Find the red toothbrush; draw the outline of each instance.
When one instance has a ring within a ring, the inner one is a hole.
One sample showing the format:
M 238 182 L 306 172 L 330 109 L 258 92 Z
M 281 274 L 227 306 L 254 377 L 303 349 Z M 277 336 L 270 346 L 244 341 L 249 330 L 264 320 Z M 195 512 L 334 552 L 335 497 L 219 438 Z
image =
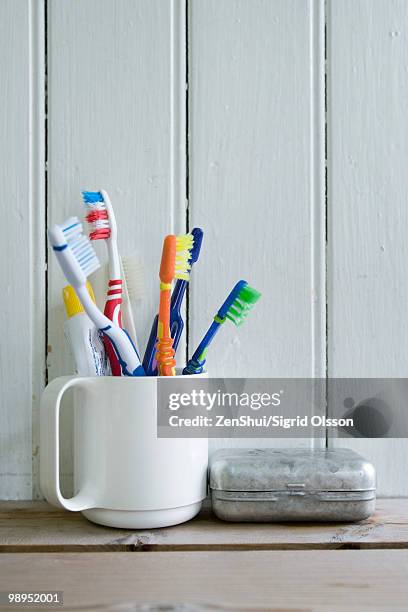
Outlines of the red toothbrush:
M 119 327 L 122 327 L 121 307 L 122 301 L 122 284 L 121 269 L 117 243 L 117 227 L 112 205 L 109 197 L 106 191 L 101 190 L 96 192 L 82 191 L 83 200 L 88 212 L 86 219 L 90 227 L 90 231 L 89 236 L 90 240 L 105 240 L 107 245 L 109 260 L 109 279 L 106 303 L 104 310 L 104 314 Z M 113 346 L 108 338 L 104 335 L 105 348 L 109 359 L 113 376 L 121 376 L 121 367 L 116 353 Z

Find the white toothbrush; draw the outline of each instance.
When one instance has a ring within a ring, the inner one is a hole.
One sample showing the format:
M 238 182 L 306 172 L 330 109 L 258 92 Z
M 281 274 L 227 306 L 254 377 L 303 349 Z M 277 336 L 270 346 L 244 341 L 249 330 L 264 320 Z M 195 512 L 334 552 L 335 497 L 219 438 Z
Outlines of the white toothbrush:
M 122 310 L 123 324 L 126 330 L 128 330 L 137 347 L 139 347 L 137 336 L 134 324 L 134 314 L 140 306 L 140 302 L 146 298 L 145 277 L 145 270 L 139 255 L 136 253 L 126 256 L 120 256 L 121 264 L 123 284 L 123 299 Z M 134 329 L 133 336 L 131 330 Z
M 135 347 L 128 334 L 101 312 L 91 299 L 86 288 L 87 277 L 101 266 L 90 241 L 83 233 L 82 225 L 78 218 L 72 216 L 62 225 L 56 224 L 49 229 L 48 234 L 51 245 L 67 280 L 74 288 L 86 312 L 95 325 L 109 338 L 114 348 L 122 370 L 122 374 L 128 376 L 144 376 L 144 371 Z

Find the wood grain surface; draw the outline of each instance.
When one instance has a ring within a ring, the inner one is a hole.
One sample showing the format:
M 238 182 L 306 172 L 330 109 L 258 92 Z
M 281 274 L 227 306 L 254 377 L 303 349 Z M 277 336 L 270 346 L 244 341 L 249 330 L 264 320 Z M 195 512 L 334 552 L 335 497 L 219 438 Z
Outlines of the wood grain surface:
M 88 521 L 79 513 L 61 511 L 44 502 L 0 502 L 0 552 L 101 551 L 165 551 L 224 550 L 349 549 L 408 548 L 408 500 L 382 499 L 377 501 L 377 510 L 374 516 L 359 523 L 328 523 L 324 524 L 310 523 L 262 524 L 229 523 L 217 520 L 207 505 L 196 519 L 182 525 L 156 530 L 121 530 L 99 526 Z
M 205 604 L 216 608 L 225 605 L 235 610 L 243 609 L 255 610 L 259 607 L 264 609 L 333 610 L 336 606 L 359 610 L 372 606 L 383 609 L 405 608 L 408 596 L 408 550 L 355 551 L 220 551 L 182 552 L 81 554 L 77 553 L 24 554 L 0 554 L 0 590 L 51 591 L 59 590 L 64 592 L 64 609 L 114 609 L 121 604 L 162 604 L 161 610 L 186 609 L 175 607 L 176 603 Z

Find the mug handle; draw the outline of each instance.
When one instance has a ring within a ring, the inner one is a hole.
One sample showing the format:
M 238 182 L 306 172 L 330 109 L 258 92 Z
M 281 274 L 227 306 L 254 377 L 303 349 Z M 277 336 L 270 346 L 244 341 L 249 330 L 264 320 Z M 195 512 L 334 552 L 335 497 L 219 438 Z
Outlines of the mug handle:
M 85 491 L 81 491 L 71 499 L 64 498 L 60 490 L 59 467 L 59 417 L 61 400 L 66 390 L 75 386 L 86 386 L 89 381 L 85 378 L 66 376 L 55 379 L 48 385 L 42 394 L 40 412 L 40 485 L 45 498 L 52 504 L 73 511 L 79 511 L 95 507 L 95 496 Z

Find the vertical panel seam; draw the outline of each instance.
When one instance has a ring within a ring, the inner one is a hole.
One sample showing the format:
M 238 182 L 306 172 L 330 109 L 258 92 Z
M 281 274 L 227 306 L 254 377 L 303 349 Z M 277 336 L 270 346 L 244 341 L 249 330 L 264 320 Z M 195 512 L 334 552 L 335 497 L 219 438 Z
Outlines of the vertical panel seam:
M 36 478 L 38 470 L 39 440 L 39 411 L 40 395 L 46 380 L 46 319 L 47 315 L 46 298 L 46 284 L 47 280 L 45 234 L 45 175 L 44 120 L 45 114 L 44 107 L 44 1 L 30 0 L 28 4 L 29 18 L 28 30 L 29 42 L 29 72 L 28 76 L 29 88 L 29 194 L 30 259 L 32 266 L 30 279 L 31 313 L 31 401 L 31 419 L 28 425 L 31 432 L 31 479 L 30 483 L 31 497 L 38 495 Z M 38 356 L 39 346 L 41 358 L 39 363 Z
M 185 231 L 185 206 L 186 156 L 185 147 L 186 141 L 185 132 L 186 128 L 185 107 L 185 99 L 186 95 L 185 84 L 185 0 L 172 0 L 170 11 L 170 218 L 171 232 Z
M 311 327 L 312 333 L 312 376 L 327 379 L 327 322 L 326 247 L 326 143 L 325 72 L 325 0 L 310 0 L 310 69 L 311 73 L 310 126 L 311 165 L 310 180 L 310 191 L 311 213 L 310 217 L 311 243 L 311 275 L 312 297 Z
M 188 132 L 187 123 L 188 119 L 187 68 L 187 0 L 171 0 L 170 13 L 170 227 L 170 231 L 177 234 L 187 232 L 189 224 L 188 197 Z M 188 287 L 184 316 L 186 323 L 186 338 L 188 333 Z M 187 339 L 184 344 L 186 352 L 188 343 Z
M 329 376 L 329 303 L 328 280 L 329 271 L 328 264 L 328 0 L 325 0 L 324 5 L 324 104 L 325 122 L 324 126 L 325 132 L 325 146 L 324 150 L 325 162 L 325 250 L 325 346 L 326 368 L 326 380 Z M 327 382 L 326 387 L 326 416 L 329 417 L 329 391 Z M 326 427 L 326 449 L 329 445 L 329 441 L 328 430 Z
M 47 240 L 48 218 L 48 131 L 48 0 L 44 0 L 44 181 L 45 213 L 44 218 L 45 230 L 44 234 L 45 262 L 45 384 L 48 385 L 48 346 L 49 342 L 48 315 L 48 244 Z
M 189 87 L 190 81 L 189 72 L 190 68 L 189 57 L 189 0 L 185 0 L 185 63 L 186 67 L 185 74 L 185 88 L 186 92 L 185 101 L 186 131 L 185 135 L 186 139 L 185 145 L 186 157 L 185 163 L 186 169 L 186 190 L 185 194 L 186 200 L 186 231 L 190 232 L 190 186 L 189 182 L 190 178 L 190 135 L 189 130 L 190 126 L 189 107 L 189 101 L 190 91 Z M 189 353 L 190 316 L 190 287 L 188 283 L 186 294 L 186 332 L 185 336 L 186 340 L 185 355 L 185 363 L 188 363 Z

